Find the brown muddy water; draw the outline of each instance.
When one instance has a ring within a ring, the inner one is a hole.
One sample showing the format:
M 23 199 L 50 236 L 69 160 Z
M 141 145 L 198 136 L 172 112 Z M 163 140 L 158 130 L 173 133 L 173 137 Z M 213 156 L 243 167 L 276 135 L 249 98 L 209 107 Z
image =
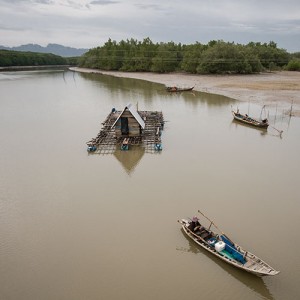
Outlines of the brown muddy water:
M 0 299 L 24 300 L 43 299 L 126 299 L 130 300 L 189 299 L 299 299 L 300 258 L 299 213 L 300 119 L 287 117 L 274 107 L 267 109 L 271 125 L 284 131 L 281 139 L 273 128 L 263 131 L 232 122 L 231 105 L 254 116 L 259 116 L 261 107 L 219 96 L 201 93 L 167 94 L 162 85 L 131 79 L 125 79 L 93 74 L 82 74 L 58 71 L 16 72 L 0 73 L 0 277 Z M 166 122 L 162 137 L 164 151 L 154 154 L 148 153 L 141 148 L 105 155 L 88 155 L 85 142 L 96 136 L 105 118 L 114 106 L 120 111 L 129 102 L 138 103 L 139 109 L 163 111 Z M 198 208 L 213 219 L 218 226 L 243 247 L 256 254 L 282 272 L 275 277 L 259 278 L 236 269 L 210 255 L 186 238 L 176 220 L 196 215 Z

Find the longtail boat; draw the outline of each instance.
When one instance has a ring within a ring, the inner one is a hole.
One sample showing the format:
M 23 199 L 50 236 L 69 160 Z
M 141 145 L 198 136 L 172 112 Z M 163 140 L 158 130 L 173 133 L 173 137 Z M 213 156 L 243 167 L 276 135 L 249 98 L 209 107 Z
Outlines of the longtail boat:
M 179 92 L 188 91 L 192 91 L 194 89 L 194 85 L 193 87 L 183 88 L 181 88 L 174 86 L 170 87 L 166 87 L 166 90 L 169 92 Z
M 234 242 L 217 227 L 214 222 L 205 216 L 202 212 L 199 211 L 210 223 L 209 227 L 204 227 L 199 221 L 201 220 L 197 217 L 193 217 L 192 219 L 185 219 L 177 220 L 181 225 L 184 232 L 187 236 L 204 249 L 231 265 L 260 277 L 265 276 L 276 275 L 280 272 L 277 271 L 268 264 L 251 252 L 245 250 L 240 246 Z M 212 231 L 212 226 L 216 230 Z
M 264 128 L 267 129 L 269 125 L 268 121 L 267 119 L 257 120 L 248 116 L 247 114 L 244 115 L 238 112 L 240 111 L 238 109 L 236 112 L 232 110 L 232 114 L 235 120 L 236 120 L 242 123 L 250 125 L 256 127 L 260 128 Z

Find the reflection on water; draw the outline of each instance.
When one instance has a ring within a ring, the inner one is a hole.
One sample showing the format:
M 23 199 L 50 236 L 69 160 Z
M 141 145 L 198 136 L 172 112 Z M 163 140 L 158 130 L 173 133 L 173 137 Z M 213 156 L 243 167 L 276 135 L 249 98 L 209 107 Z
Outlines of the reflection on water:
M 240 122 L 234 119 L 233 119 L 231 123 L 231 126 L 235 126 L 234 127 L 237 131 L 240 126 L 251 129 L 256 130 L 258 134 L 262 135 L 260 136 L 264 136 L 268 135 L 268 129 L 264 128 L 256 127 Z
M 207 259 L 211 259 L 223 269 L 228 275 L 233 277 L 253 291 L 265 298 L 263 299 L 273 300 L 274 298 L 264 282 L 263 278 L 254 275 L 233 267 L 222 260 L 216 257 L 198 245 L 186 236 L 182 228 L 181 229 L 182 233 L 188 241 L 189 247 L 187 248 L 177 248 L 178 251 L 186 252 L 190 252 L 194 254 L 198 254 L 200 253 L 206 255 Z
M 81 76 L 86 79 L 93 81 L 97 85 L 103 88 L 108 90 L 112 97 L 122 94 L 123 98 L 126 95 L 127 98 L 131 98 L 139 100 L 136 97 L 142 97 L 144 101 L 150 102 L 157 97 L 164 97 L 167 101 L 180 100 L 185 101 L 187 105 L 197 106 L 197 102 L 200 101 L 204 104 L 211 106 L 222 106 L 236 102 L 229 98 L 219 95 L 214 95 L 195 91 L 189 92 L 175 93 L 171 93 L 167 92 L 164 85 L 151 82 L 143 80 L 139 80 L 128 78 L 117 77 L 108 75 L 95 74 L 83 73 L 79 73 L 78 76 Z
M 165 90 L 163 85 L 159 85 L 151 82 L 141 80 L 137 80 L 129 78 L 120 78 L 112 76 L 106 75 L 96 74 L 80 73 L 78 75 L 93 82 L 98 86 L 106 90 L 110 93 L 113 98 L 120 95 L 127 98 L 134 98 L 142 96 L 145 100 L 150 101 L 158 95 L 165 94 Z
M 130 146 L 130 150 L 126 151 L 124 151 L 117 149 L 116 150 L 113 155 L 118 160 L 125 171 L 128 175 L 131 175 L 134 171 L 137 166 L 144 155 L 145 151 L 144 147 L 132 146 Z
M 0 81 L 8 81 L 23 80 L 32 78 L 36 78 L 38 76 L 43 76 L 48 77 L 50 72 L 51 74 L 55 76 L 55 75 L 60 76 L 64 76 L 65 70 L 63 69 L 56 69 L 52 70 L 46 70 L 26 71 L 18 71 L 4 72 L 0 72 Z

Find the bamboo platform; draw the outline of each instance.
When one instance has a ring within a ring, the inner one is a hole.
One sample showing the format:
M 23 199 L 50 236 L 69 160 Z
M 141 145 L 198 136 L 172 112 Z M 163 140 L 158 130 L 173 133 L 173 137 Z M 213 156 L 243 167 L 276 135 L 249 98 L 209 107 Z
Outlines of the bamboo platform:
M 94 146 L 98 149 L 91 153 L 102 154 L 108 154 L 112 153 L 123 144 L 124 139 L 126 139 L 126 143 L 130 146 L 143 146 L 146 152 L 151 153 L 155 152 L 155 144 L 161 144 L 161 134 L 164 127 L 164 120 L 162 112 L 154 111 L 138 111 L 139 115 L 141 116 L 145 123 L 145 127 L 141 134 L 137 136 L 124 135 L 122 136 L 116 136 L 115 130 L 112 126 L 118 117 L 121 113 L 121 111 L 116 111 L 110 113 L 102 124 L 102 127 L 96 137 L 85 143 L 90 147 Z

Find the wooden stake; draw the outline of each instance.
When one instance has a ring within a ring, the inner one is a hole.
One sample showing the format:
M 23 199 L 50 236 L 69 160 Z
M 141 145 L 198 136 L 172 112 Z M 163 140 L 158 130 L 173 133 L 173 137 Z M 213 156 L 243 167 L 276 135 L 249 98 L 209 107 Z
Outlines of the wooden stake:
M 210 228 L 212 224 L 223 234 L 224 234 L 217 226 L 213 221 L 206 216 L 199 210 L 197 211 L 202 215 L 208 220 L 211 222 L 210 226 Z
M 292 100 L 290 112 L 290 116 L 292 116 L 292 112 L 293 104 L 293 100 Z

